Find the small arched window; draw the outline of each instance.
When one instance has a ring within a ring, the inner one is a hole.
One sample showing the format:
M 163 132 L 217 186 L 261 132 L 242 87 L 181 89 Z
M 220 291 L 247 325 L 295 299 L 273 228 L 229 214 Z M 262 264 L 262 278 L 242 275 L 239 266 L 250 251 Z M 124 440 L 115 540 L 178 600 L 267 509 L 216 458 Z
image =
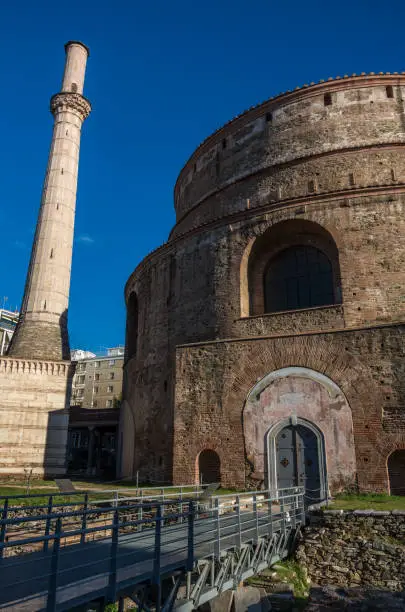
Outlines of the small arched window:
M 283 250 L 270 260 L 264 274 L 264 290 L 265 312 L 275 312 L 307 308 L 335 304 L 333 272 L 331 262 L 323 252 L 312 246 L 303 245 L 290 247 Z
M 127 309 L 126 340 L 126 359 L 128 360 L 132 358 L 137 352 L 138 337 L 138 321 L 139 317 L 138 310 L 138 301 L 136 293 L 132 292 L 129 297 Z
M 405 495 L 405 449 L 400 449 L 393 452 L 389 457 L 387 462 L 390 486 L 390 495 Z
M 74 81 L 71 85 L 71 90 L 73 93 L 77 93 L 78 88 L 76 83 Z
M 217 483 L 221 483 L 221 465 L 219 455 L 214 451 L 209 449 L 205 449 L 198 455 L 198 475 L 197 482 L 204 484 Z

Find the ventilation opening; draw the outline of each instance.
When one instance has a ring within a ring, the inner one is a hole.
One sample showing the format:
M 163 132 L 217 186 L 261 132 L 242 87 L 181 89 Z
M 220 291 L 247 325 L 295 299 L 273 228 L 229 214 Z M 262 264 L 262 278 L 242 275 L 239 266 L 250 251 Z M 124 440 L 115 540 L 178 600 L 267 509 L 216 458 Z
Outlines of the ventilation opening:
M 355 180 L 354 173 L 350 173 L 349 176 L 349 184 L 350 186 L 354 186 L 355 184 Z
M 330 93 L 326 93 L 325 95 L 324 93 L 324 106 L 327 106 L 332 105 L 332 97 Z
M 313 180 L 309 180 L 308 183 L 308 192 L 310 193 L 314 193 L 315 191 L 315 181 Z
M 391 177 L 392 181 L 396 181 L 397 180 L 396 175 L 395 169 L 393 167 L 391 170 Z
M 46 301 L 44 301 L 43 308 L 43 310 L 46 310 L 46 305 L 47 307 Z
M 222 141 L 222 149 L 226 149 L 227 147 L 227 141 L 228 140 L 224 139 Z
M 54 254 L 54 250 L 52 249 L 51 248 L 50 255 L 50 259 L 53 259 Z
M 266 113 L 266 122 L 271 123 L 273 119 L 273 117 L 271 112 L 267 112 L 269 113 Z
M 73 82 L 71 85 L 71 90 L 73 93 L 77 93 L 78 88 L 77 84 Z
M 387 98 L 394 98 L 394 95 L 393 88 L 390 84 L 389 86 L 386 86 L 386 92 Z

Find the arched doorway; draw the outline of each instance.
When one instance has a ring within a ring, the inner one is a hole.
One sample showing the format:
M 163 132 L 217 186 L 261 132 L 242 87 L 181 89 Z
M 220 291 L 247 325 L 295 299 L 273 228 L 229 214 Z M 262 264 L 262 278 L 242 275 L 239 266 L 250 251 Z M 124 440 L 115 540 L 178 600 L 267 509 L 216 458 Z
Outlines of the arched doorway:
M 221 479 L 221 472 L 220 459 L 218 455 L 215 451 L 209 449 L 205 449 L 199 454 L 198 459 L 198 481 L 203 484 L 214 483 L 220 483 Z
M 322 432 L 312 423 L 303 419 L 292 418 L 282 422 L 271 428 L 267 436 L 268 481 L 270 489 L 277 490 L 293 487 L 303 487 L 305 491 L 305 500 L 307 505 L 318 503 L 327 498 L 327 483 L 324 441 Z
M 329 485 L 333 494 L 355 483 L 356 463 L 351 410 L 344 394 L 334 381 L 317 371 L 298 366 L 290 366 L 268 373 L 256 383 L 249 392 L 243 413 L 243 428 L 247 461 L 246 474 L 248 478 L 258 482 L 264 482 L 272 489 L 277 490 L 277 472 L 271 473 L 271 466 L 277 464 L 275 452 L 276 442 L 275 438 L 283 427 L 297 423 L 307 427 L 313 432 L 316 438 L 319 457 L 321 495 L 327 495 Z M 274 437 L 274 449 L 269 453 L 269 443 Z M 326 456 L 327 458 L 327 477 L 326 474 Z M 309 435 L 303 439 L 309 441 Z
M 389 457 L 388 460 L 388 471 L 390 487 L 390 495 L 405 495 L 405 449 L 395 450 Z

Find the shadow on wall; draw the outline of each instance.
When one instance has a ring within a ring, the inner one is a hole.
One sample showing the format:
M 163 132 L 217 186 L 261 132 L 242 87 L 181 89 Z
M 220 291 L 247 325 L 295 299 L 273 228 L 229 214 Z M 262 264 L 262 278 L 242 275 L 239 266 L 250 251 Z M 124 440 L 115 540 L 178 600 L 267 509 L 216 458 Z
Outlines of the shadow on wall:
M 45 447 L 43 458 L 43 467 L 45 479 L 60 475 L 64 475 L 67 470 L 67 447 L 68 431 L 69 413 L 68 409 L 61 409 L 48 412 L 48 418 Z
M 60 409 L 48 412 L 48 419 L 46 440 L 43 464 L 44 468 L 44 478 L 51 478 L 56 475 L 66 474 L 67 470 L 67 452 L 69 417 L 69 412 L 72 389 L 72 384 L 75 367 L 72 363 L 66 382 L 64 398 L 64 407 Z M 62 360 L 67 361 L 71 359 L 68 329 L 68 309 L 65 309 L 59 319 L 60 340 L 62 351 Z
M 328 586 L 323 587 L 317 587 L 310 590 L 309 602 L 306 608 L 306 612 L 320 612 L 324 610 L 332 611 L 349 610 L 353 612 L 375 611 L 376 610 L 403 611 L 405 608 L 405 591 L 399 592 L 384 591 L 384 590 L 371 587 L 340 587 L 336 588 Z
M 61 344 L 62 350 L 62 360 L 70 361 L 71 357 L 70 350 L 70 346 L 68 330 L 68 311 L 66 308 L 60 317 L 59 321 L 60 337 Z M 70 400 L 70 392 L 69 394 L 69 402 Z
M 72 364 L 69 367 L 69 373 L 66 379 L 66 385 L 64 389 L 60 391 L 61 403 L 64 399 L 64 405 L 59 409 L 48 411 L 46 438 L 43 460 L 44 477 L 49 478 L 57 475 L 66 474 L 67 470 L 67 456 L 69 416 L 73 377 L 76 365 Z

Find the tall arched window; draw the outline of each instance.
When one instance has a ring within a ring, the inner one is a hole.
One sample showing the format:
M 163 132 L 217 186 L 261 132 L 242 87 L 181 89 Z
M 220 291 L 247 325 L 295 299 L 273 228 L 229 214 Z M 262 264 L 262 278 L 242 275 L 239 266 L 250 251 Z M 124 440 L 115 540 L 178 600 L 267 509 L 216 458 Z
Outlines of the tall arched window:
M 264 292 L 265 312 L 275 312 L 335 304 L 333 271 L 331 263 L 327 256 L 320 250 L 312 246 L 306 245 L 296 245 L 283 250 L 271 259 L 264 273 Z
M 138 337 L 138 321 L 139 317 L 138 310 L 138 301 L 136 293 L 132 292 L 129 298 L 127 308 L 126 339 L 126 359 L 128 360 L 135 355 L 137 351 Z

